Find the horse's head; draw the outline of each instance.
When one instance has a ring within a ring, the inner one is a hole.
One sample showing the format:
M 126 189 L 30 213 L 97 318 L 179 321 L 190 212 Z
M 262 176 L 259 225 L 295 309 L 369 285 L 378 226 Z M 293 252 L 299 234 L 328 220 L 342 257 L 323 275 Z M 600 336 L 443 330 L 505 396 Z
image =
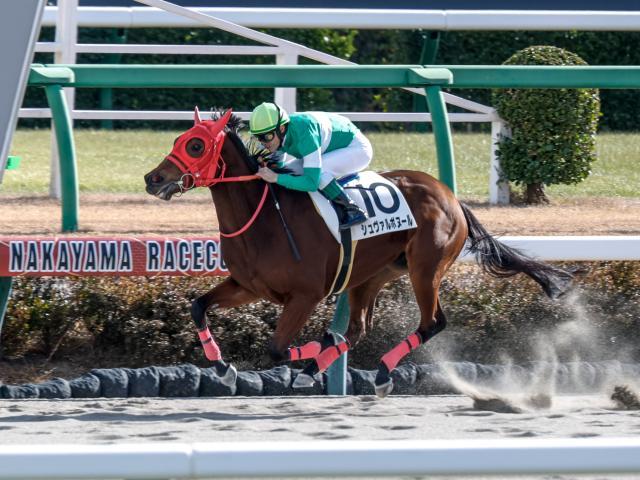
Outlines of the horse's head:
M 178 137 L 175 142 L 172 150 L 155 169 L 145 175 L 146 191 L 151 194 L 165 200 L 170 200 L 175 193 L 202 186 L 210 186 L 224 176 L 226 167 L 221 158 L 222 151 L 226 136 L 225 128 L 231 117 L 232 111 L 228 110 L 216 120 L 202 121 L 196 106 L 194 117 L 194 126 Z

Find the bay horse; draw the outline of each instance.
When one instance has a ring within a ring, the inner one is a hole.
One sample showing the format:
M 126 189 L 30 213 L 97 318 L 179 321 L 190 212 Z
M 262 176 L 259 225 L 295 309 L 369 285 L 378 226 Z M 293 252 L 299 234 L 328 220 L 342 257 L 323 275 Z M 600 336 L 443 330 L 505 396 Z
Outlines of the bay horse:
M 213 120 L 202 121 L 196 108 L 194 126 L 177 138 L 171 152 L 145 178 L 146 192 L 167 201 L 176 193 L 202 186 L 210 189 L 219 222 L 221 248 L 230 276 L 192 303 L 191 314 L 206 356 L 226 384 L 235 382 L 236 370 L 225 362 L 208 328 L 205 314 L 209 308 L 230 308 L 264 299 L 284 306 L 268 348 L 273 361 L 313 360 L 293 382 L 293 388 L 313 385 L 313 375 L 323 371 L 344 352 L 353 347 L 371 327 L 376 296 L 385 284 L 405 274 L 409 275 L 420 313 L 419 328 L 381 358 L 375 382 L 376 394 L 386 396 L 394 388 L 390 373 L 407 354 L 443 330 L 447 322 L 438 294 L 441 281 L 466 244 L 484 270 L 496 277 L 507 277 L 520 273 L 526 274 L 539 284 L 548 296 L 556 299 L 570 288 L 573 276 L 568 272 L 533 259 L 502 243 L 489 234 L 465 204 L 461 203 L 447 186 L 425 172 L 402 170 L 383 172 L 383 176 L 397 185 L 405 197 L 416 221 L 416 228 L 363 239 L 358 242 L 347 288 L 350 311 L 349 324 L 345 337 L 329 333 L 323 339 L 297 347 L 290 346 L 318 304 L 329 295 L 339 264 L 339 246 L 316 211 L 308 194 L 265 183 L 254 175 L 259 166 L 257 155 L 251 155 L 238 133 L 242 121 L 230 112 L 214 114 Z M 299 259 L 294 258 L 281 217 L 285 218 L 299 251 Z M 266 201 L 268 187 L 273 188 L 274 201 Z

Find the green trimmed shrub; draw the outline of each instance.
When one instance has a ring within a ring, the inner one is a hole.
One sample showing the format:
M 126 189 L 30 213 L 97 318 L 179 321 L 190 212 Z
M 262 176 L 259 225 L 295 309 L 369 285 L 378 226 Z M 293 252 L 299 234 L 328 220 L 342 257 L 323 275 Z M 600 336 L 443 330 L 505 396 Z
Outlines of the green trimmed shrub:
M 561 184 L 578 184 L 590 174 L 591 163 L 596 159 L 595 138 L 600 110 L 599 94 L 597 89 L 506 89 L 494 91 L 493 102 L 499 114 L 511 127 L 512 137 L 500 139 L 498 153 L 504 178 L 518 185 L 525 185 L 527 189 L 527 203 L 547 202 L 544 192 L 544 185 Z M 504 65 L 586 65 L 585 61 L 571 52 L 552 46 L 533 46 L 519 51 L 506 61 Z

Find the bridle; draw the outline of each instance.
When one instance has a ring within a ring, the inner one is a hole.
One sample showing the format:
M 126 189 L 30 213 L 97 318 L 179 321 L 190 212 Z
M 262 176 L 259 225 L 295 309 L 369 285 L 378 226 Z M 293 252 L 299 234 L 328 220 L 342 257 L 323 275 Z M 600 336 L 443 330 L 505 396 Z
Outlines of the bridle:
M 178 181 L 174 182 L 180 189 L 180 194 L 197 187 L 212 187 L 219 183 L 242 182 L 260 179 L 257 175 L 225 176 L 227 169 L 227 165 L 222 156 L 222 149 L 227 136 L 225 128 L 232 114 L 232 109 L 227 110 L 218 120 L 201 121 L 198 108 L 196 107 L 194 117 L 194 126 L 188 131 L 177 139 L 171 152 L 166 159 L 172 163 L 183 173 Z M 220 231 L 221 236 L 231 238 L 244 233 L 254 222 L 261 210 L 265 202 L 268 188 L 268 184 L 265 182 L 264 190 L 256 211 L 245 225 L 235 232 L 227 234 Z

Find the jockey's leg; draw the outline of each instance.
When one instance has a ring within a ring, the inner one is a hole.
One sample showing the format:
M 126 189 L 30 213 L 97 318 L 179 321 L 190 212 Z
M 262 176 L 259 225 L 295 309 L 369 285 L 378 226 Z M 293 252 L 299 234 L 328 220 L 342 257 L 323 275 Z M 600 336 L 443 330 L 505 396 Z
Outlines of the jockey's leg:
M 216 308 L 227 308 L 242 305 L 258 299 L 256 295 L 242 287 L 230 277 L 226 279 L 208 292 L 193 301 L 191 309 L 191 315 L 197 329 L 199 338 L 202 344 L 207 359 L 213 362 L 213 366 L 217 374 L 223 379 L 223 383 L 231 385 L 235 382 L 235 370 L 230 364 L 228 365 L 223 361 L 220 349 L 213 337 L 208 327 L 206 319 L 206 313 L 207 309 L 213 306 Z
M 331 173 L 334 178 L 340 178 L 363 170 L 367 168 L 372 160 L 373 152 L 371 145 L 367 138 L 359 131 L 348 146 L 337 149 L 327 153 L 322 153 L 322 171 Z
M 337 207 L 339 219 L 339 229 L 344 230 L 361 223 L 367 220 L 367 214 L 346 194 L 344 190 L 333 177 L 327 185 L 320 189 L 320 192 Z
M 371 144 L 362 133 L 358 132 L 350 144 L 345 147 L 323 154 L 322 159 L 322 171 L 319 188 L 320 192 L 335 205 L 339 207 L 340 229 L 344 230 L 363 222 L 367 219 L 366 213 L 354 202 L 350 198 L 336 180 L 337 179 L 365 169 L 370 163 L 372 158 L 372 151 Z

